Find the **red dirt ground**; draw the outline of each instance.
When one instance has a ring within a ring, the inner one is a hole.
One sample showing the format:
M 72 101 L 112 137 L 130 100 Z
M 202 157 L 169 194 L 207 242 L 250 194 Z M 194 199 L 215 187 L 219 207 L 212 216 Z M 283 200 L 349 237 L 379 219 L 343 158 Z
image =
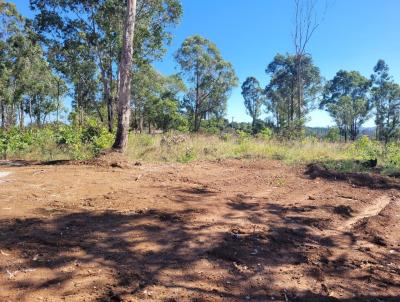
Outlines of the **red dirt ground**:
M 33 164 L 11 167 L 6 163 L 0 166 L 0 171 L 12 173 L 0 179 L 0 301 L 54 302 L 61 301 L 161 301 L 165 302 L 184 301 L 267 301 L 304 302 L 331 301 L 400 302 L 400 204 L 399 183 L 371 176 L 337 175 L 313 165 L 307 169 L 289 167 L 274 161 L 227 160 L 229 161 L 180 164 L 110 165 L 99 162 L 84 164 L 53 163 L 49 165 Z

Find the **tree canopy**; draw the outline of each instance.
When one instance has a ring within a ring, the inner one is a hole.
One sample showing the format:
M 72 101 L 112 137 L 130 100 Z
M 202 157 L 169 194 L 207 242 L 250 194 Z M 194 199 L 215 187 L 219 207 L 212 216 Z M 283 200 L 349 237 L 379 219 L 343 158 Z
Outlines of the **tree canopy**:
M 328 82 L 325 88 L 323 99 L 319 107 L 326 109 L 334 119 L 338 127 L 342 132 L 347 140 L 348 135 L 354 141 L 359 133 L 359 132 L 362 125 L 367 121 L 370 116 L 372 104 L 368 95 L 371 81 L 356 71 L 349 71 L 351 72 L 340 70 L 332 80 Z
M 223 59 L 216 45 L 210 41 L 200 36 L 193 36 L 186 39 L 175 55 L 176 60 L 181 70 L 181 74 L 187 81 L 190 87 L 184 99 L 184 106 L 188 114 L 193 118 L 192 125 L 192 129 L 197 132 L 200 128 L 201 120 L 208 115 L 214 115 L 219 116 L 225 113 L 227 98 L 232 88 L 236 86 L 238 81 L 234 70 L 231 64 Z

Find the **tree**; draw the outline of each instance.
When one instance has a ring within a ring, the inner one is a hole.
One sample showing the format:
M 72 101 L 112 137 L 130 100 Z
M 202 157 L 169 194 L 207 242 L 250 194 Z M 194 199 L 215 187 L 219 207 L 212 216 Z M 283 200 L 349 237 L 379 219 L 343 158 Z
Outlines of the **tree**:
M 275 126 L 279 132 L 285 136 L 289 136 L 300 133 L 304 129 L 305 119 L 310 110 L 314 108 L 314 104 L 319 96 L 321 89 L 321 78 L 319 68 L 314 65 L 311 56 L 306 56 L 302 62 L 302 76 L 303 96 L 301 106 L 301 110 L 297 110 L 299 105 L 296 100 L 297 96 L 297 79 L 296 56 L 277 54 L 272 62 L 267 66 L 266 73 L 271 78 L 265 90 L 267 99 L 266 103 L 267 107 L 267 112 L 272 114 Z
M 25 123 L 25 113 L 31 117 L 31 121 L 35 120 L 36 124 L 39 126 L 45 122 L 51 114 L 59 109 L 59 103 L 66 90 L 64 82 L 60 79 L 55 77 L 54 73 L 45 59 L 42 48 L 37 42 L 37 36 L 33 31 L 29 22 L 20 16 L 16 10 L 15 5 L 0 1 L 0 17 L 2 21 L 0 45 L 0 67 L 1 71 L 0 84 L 0 96 L 1 118 L 3 128 L 17 124 L 22 128 Z
M 225 110 L 228 96 L 233 87 L 237 85 L 237 78 L 231 64 L 225 61 L 214 43 L 200 36 L 193 36 L 186 39 L 175 55 L 176 60 L 180 67 L 182 76 L 186 78 L 187 82 L 192 85 L 184 99 L 183 105 L 192 121 L 192 130 L 196 132 L 200 129 L 201 121 L 208 116 L 213 115 L 221 116 Z
M 130 106 L 131 82 L 131 74 L 133 54 L 133 42 L 135 25 L 136 9 L 136 0 L 127 0 L 127 11 L 125 20 L 123 41 L 123 45 L 119 69 L 120 70 L 119 77 L 119 95 L 118 118 L 118 125 L 115 143 L 114 142 L 113 148 L 120 151 L 124 151 L 126 149 L 128 141 L 128 136 L 130 124 L 130 115 L 131 111 Z
M 123 22 L 126 9 L 125 1 L 112 0 L 30 0 L 31 8 L 39 13 L 35 17 L 35 27 L 52 55 L 52 64 L 57 68 L 69 79 L 79 93 L 75 92 L 75 96 L 89 95 L 88 91 L 81 92 L 88 83 L 93 89 L 98 87 L 93 79 L 99 78 L 102 90 L 102 105 L 107 107 L 107 119 L 109 130 L 112 131 L 114 122 L 114 109 L 119 91 L 118 75 L 120 72 L 119 61 L 122 50 Z M 170 28 L 179 21 L 182 14 L 182 8 L 179 0 L 137 0 L 136 21 L 136 26 L 133 44 L 133 61 L 135 65 L 161 58 L 165 54 L 164 44 L 169 43 L 171 39 Z M 83 79 L 78 76 L 81 72 L 77 69 L 84 69 L 85 73 Z M 90 104 L 89 108 L 95 108 L 99 113 L 98 104 Z M 93 66 L 95 66 L 95 77 L 93 77 Z M 82 103 L 82 100 L 76 100 L 76 103 Z M 90 100 L 95 101 L 91 95 Z M 96 90 L 94 96 L 98 95 Z
M 375 121 L 377 129 L 377 138 L 387 143 L 394 137 L 400 126 L 400 86 L 394 82 L 389 73 L 389 67 L 383 60 L 379 60 L 374 68 L 374 74 L 370 77 L 373 85 L 371 92 L 374 105 L 376 109 L 376 116 Z
M 252 117 L 252 127 L 254 133 L 255 124 L 261 113 L 261 107 L 264 102 L 264 94 L 263 90 L 260 86 L 260 84 L 256 78 L 252 77 L 248 77 L 242 85 L 242 95 L 244 99 L 244 103 L 248 114 Z
M 307 47 L 312 37 L 319 26 L 319 22 L 316 10 L 318 0 L 294 0 L 295 8 L 295 25 L 293 37 L 293 41 L 295 49 L 295 58 L 296 80 L 296 85 L 294 86 L 297 92 L 294 101 L 298 116 L 300 117 L 303 106 L 305 96 L 304 95 L 305 91 L 304 74 L 304 65 L 308 55 L 307 52 Z
M 359 132 L 362 125 L 369 119 L 372 105 L 368 95 L 370 85 L 370 81 L 355 70 L 351 72 L 340 70 L 333 79 L 326 84 L 323 99 L 319 108 L 327 110 L 334 120 L 347 141 L 348 134 L 352 140 L 355 140 Z
M 15 105 L 14 98 L 15 92 L 21 90 L 17 87 L 13 76 L 16 70 L 14 62 L 15 62 L 15 44 L 13 43 L 17 38 L 22 38 L 25 22 L 24 18 L 19 14 L 14 4 L 3 1 L 5 0 L 0 0 L 0 110 L 1 128 L 5 128 L 10 124 L 14 123 L 15 115 Z
M 152 125 L 166 131 L 172 128 L 178 128 L 184 123 L 183 116 L 179 111 L 180 103 L 180 96 L 185 90 L 185 85 L 179 76 L 175 75 L 167 77 L 161 74 L 150 64 L 142 64 L 139 68 L 134 70 L 132 81 L 132 97 L 133 127 L 137 129 L 141 132 L 143 131 L 146 123 L 150 132 Z

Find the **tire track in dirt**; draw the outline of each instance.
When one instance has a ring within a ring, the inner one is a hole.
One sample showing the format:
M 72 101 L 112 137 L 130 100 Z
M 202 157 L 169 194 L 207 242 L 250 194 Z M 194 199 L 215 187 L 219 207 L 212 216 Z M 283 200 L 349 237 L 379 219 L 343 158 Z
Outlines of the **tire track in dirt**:
M 337 229 L 340 231 L 348 231 L 352 226 L 356 224 L 361 220 L 365 218 L 368 218 L 373 217 L 377 215 L 392 201 L 390 197 L 386 195 L 382 195 L 374 201 L 372 205 L 368 206 L 361 211 L 360 212 L 349 219 L 342 225 Z

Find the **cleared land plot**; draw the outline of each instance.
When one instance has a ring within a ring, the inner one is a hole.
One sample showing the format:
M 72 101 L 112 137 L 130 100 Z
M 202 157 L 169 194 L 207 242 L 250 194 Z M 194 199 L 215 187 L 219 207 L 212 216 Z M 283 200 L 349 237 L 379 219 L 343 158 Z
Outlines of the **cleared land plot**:
M 110 164 L 95 162 L 88 165 L 57 162 L 48 165 L 24 164 L 0 166 L 4 176 L 0 185 L 0 301 L 170 301 L 339 301 L 343 302 L 358 301 L 400 301 L 400 204 L 399 183 L 381 178 L 374 180 L 373 176 L 339 175 L 313 167 L 308 169 L 289 167 L 275 161 L 225 160 L 218 162 L 201 162 L 186 164 L 160 164 L 126 165 L 117 161 Z

